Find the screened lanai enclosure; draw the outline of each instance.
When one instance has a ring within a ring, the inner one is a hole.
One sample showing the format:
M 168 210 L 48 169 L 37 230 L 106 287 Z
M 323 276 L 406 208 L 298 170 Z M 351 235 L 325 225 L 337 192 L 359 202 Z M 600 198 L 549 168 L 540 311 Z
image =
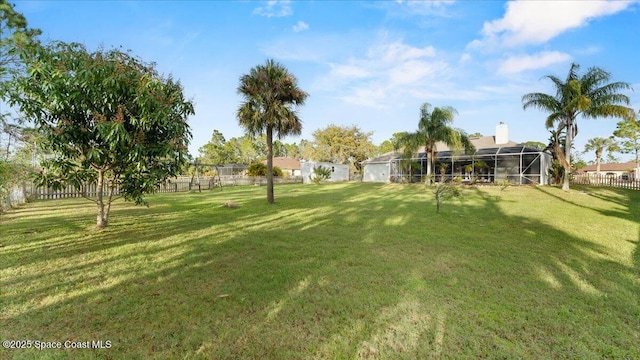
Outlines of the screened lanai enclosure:
M 550 183 L 547 175 L 548 169 L 551 164 L 551 154 L 534 148 L 519 145 L 513 146 L 478 149 L 474 154 L 461 154 L 451 151 L 441 151 L 437 153 L 432 169 L 432 175 L 436 182 L 445 182 L 456 181 L 480 183 L 488 183 L 505 180 L 512 184 L 528 184 L 537 185 Z M 426 178 L 427 158 L 425 153 L 419 153 L 416 157 L 409 159 L 404 158 L 398 154 L 391 155 L 369 160 L 364 163 L 365 167 L 364 181 L 384 181 L 404 183 L 415 182 L 424 182 Z

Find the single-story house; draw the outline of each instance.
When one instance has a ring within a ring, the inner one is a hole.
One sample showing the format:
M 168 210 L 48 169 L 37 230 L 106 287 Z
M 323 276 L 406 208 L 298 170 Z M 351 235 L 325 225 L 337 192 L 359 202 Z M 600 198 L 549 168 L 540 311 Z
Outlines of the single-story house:
M 612 177 L 625 180 L 630 179 L 640 179 L 640 165 L 633 161 L 622 163 L 614 163 L 600 164 L 600 176 Z M 580 169 L 575 172 L 578 174 L 587 174 L 590 176 L 597 176 L 597 165 L 593 164 Z
M 313 176 L 313 168 L 320 166 L 331 169 L 331 177 L 326 181 L 331 182 L 349 181 L 349 165 L 342 164 L 338 164 L 326 162 L 301 162 L 301 172 L 303 180 L 303 183 L 312 183 L 311 179 Z
M 496 135 L 469 139 L 477 150 L 472 154 L 467 154 L 451 149 L 445 144 L 441 142 L 436 143 L 436 155 L 432 169 L 432 174 L 436 181 L 450 181 L 457 178 L 463 181 L 493 182 L 499 180 L 506 180 L 513 184 L 549 184 L 548 171 L 552 161 L 550 154 L 535 148 L 524 146 L 508 139 L 508 126 L 501 122 L 496 128 Z M 423 182 L 426 175 L 427 155 L 423 146 L 411 159 L 405 159 L 400 152 L 391 152 L 363 162 L 363 182 Z
M 273 157 L 273 166 L 277 166 L 283 171 L 283 175 L 292 177 L 301 176 L 301 172 L 300 161 L 298 160 L 286 157 Z M 266 160 L 263 160 L 262 163 L 266 165 Z

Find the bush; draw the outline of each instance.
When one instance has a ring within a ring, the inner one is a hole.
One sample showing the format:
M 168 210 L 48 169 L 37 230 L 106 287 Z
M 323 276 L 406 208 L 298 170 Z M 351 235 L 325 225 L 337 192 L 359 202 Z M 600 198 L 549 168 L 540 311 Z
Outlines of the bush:
M 267 170 L 267 165 L 260 162 L 257 162 L 250 165 L 247 170 L 247 175 L 252 176 L 266 176 Z M 277 177 L 282 176 L 283 176 L 283 172 L 282 171 L 279 167 L 275 166 L 273 168 L 273 175 Z
M 321 165 L 313 168 L 313 174 L 309 175 L 310 180 L 316 184 L 317 185 L 325 181 L 331 177 L 331 169 L 327 167 L 328 168 L 322 167 Z
M 435 196 L 436 204 L 436 212 L 439 213 L 442 202 L 454 197 L 459 197 L 461 193 L 459 187 L 455 185 L 449 184 L 437 184 L 434 189 L 433 192 Z

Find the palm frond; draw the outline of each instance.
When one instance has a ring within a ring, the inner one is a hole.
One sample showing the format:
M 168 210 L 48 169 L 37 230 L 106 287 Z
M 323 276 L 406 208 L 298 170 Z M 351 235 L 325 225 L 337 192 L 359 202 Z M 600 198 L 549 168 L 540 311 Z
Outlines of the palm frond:
M 271 127 L 279 138 L 289 135 L 299 135 L 302 127 L 296 108 L 303 105 L 308 95 L 298 87 L 296 77 L 289 73 L 284 66 L 269 58 L 265 64 L 256 66 L 240 78 L 240 84 L 237 91 L 245 98 L 237 112 L 238 123 L 249 133 L 256 135 Z

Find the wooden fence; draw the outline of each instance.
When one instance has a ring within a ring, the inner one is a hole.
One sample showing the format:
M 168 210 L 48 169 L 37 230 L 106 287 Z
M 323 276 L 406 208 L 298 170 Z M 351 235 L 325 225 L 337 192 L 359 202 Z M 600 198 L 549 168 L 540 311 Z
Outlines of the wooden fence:
M 575 184 L 595 186 L 600 187 L 611 187 L 631 189 L 636 190 L 640 190 L 640 179 L 625 178 L 621 176 L 614 176 L 600 175 L 600 176 L 585 174 L 578 175 L 573 175 L 570 180 L 571 184 Z
M 47 187 L 38 187 L 28 182 L 24 182 L 13 187 L 6 196 L 0 196 L 0 210 L 24 203 L 29 199 L 42 200 L 87 197 L 96 197 L 98 193 L 97 185 L 88 183 L 79 188 L 73 187 L 66 187 L 58 190 Z M 159 185 L 155 192 L 163 193 L 197 191 L 220 189 L 230 186 L 255 185 L 266 185 L 266 177 L 230 176 L 201 176 L 197 178 L 193 178 L 190 176 L 177 176 L 179 177 L 169 179 Z M 274 177 L 274 184 L 302 183 L 302 177 Z M 103 195 L 107 195 L 108 190 L 105 187 Z M 114 194 L 119 194 L 119 189 L 115 188 Z

